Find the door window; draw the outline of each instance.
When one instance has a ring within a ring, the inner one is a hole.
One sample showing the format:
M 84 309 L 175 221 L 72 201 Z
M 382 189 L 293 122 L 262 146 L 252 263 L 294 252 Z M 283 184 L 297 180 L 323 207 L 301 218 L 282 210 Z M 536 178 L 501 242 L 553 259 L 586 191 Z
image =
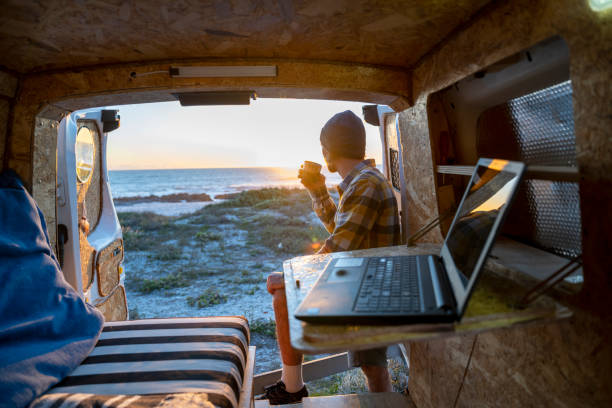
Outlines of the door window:
M 76 167 L 77 178 L 80 183 L 87 183 L 92 176 L 94 164 L 94 153 L 95 149 L 93 136 L 89 128 L 83 126 L 78 131 L 75 145 Z

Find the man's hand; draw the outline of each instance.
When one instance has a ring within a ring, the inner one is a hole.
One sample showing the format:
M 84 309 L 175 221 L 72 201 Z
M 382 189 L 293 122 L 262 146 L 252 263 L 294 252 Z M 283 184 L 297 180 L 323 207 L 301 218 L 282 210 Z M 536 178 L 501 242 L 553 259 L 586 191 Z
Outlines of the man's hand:
M 284 281 L 284 276 L 282 272 L 273 272 L 268 276 L 267 281 L 267 291 L 272 295 L 274 295 L 274 292 L 285 288 Z
M 325 182 L 325 177 L 321 173 L 315 174 L 304 171 L 301 167 L 298 171 L 298 177 L 303 185 L 308 191 L 313 192 L 318 191 L 322 189 L 326 189 Z

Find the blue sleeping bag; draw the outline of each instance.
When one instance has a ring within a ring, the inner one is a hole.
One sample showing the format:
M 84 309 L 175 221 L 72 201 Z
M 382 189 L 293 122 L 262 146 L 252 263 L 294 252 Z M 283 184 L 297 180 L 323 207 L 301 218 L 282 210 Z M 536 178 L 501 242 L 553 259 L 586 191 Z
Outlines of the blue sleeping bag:
M 103 318 L 100 312 L 86 303 L 65 280 L 50 245 L 45 222 L 42 213 L 15 173 L 9 170 L 0 175 L 0 407 L 25 407 L 35 398 L 60 381 L 81 363 L 94 347 L 103 325 Z

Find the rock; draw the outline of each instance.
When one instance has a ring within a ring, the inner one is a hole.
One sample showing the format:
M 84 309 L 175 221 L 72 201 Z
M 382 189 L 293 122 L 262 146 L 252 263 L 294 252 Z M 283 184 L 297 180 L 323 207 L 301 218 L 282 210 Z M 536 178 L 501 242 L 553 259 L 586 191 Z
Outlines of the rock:
M 214 198 L 216 200 L 230 199 L 235 197 L 239 195 L 241 193 L 227 193 L 229 194 L 225 194 L 215 195 Z
M 128 197 L 119 197 L 114 199 L 114 204 L 131 204 L 149 202 L 208 202 L 213 200 L 208 194 L 202 193 L 198 194 L 176 193 L 177 194 L 172 194 L 160 196 L 155 195 Z

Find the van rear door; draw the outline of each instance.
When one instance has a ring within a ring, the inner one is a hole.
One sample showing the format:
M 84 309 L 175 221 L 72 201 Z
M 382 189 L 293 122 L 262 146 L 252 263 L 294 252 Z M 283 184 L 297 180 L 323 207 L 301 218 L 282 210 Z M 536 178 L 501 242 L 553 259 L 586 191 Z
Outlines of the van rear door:
M 66 279 L 87 301 L 100 309 L 108 321 L 127 319 L 127 304 L 123 282 L 123 265 L 124 249 L 121 229 L 114 206 L 109 183 L 106 152 L 108 133 L 119 126 L 119 118 L 116 110 L 85 110 L 71 113 L 61 121 L 58 133 L 57 190 L 58 256 Z
M 405 194 L 406 194 L 406 187 L 401 148 L 401 143 L 399 127 L 397 120 L 397 113 L 386 106 L 377 106 L 379 128 L 383 153 L 383 169 L 386 177 L 391 182 L 398 205 L 400 213 L 401 230 L 402 242 L 406 242 L 407 234 L 407 217 L 405 216 L 407 209 Z

